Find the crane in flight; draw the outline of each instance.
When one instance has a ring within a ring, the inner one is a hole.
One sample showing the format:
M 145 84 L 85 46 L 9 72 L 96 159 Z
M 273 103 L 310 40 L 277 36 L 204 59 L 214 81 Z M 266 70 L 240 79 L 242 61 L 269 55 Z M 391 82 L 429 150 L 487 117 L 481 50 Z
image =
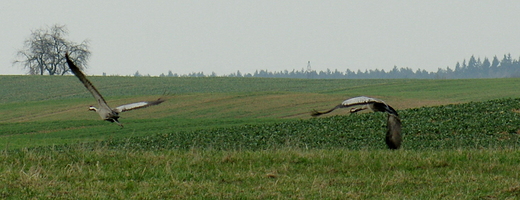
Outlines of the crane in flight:
M 401 122 L 398 114 L 396 110 L 383 101 L 379 99 L 364 96 L 360 96 L 345 100 L 340 104 L 329 110 L 321 112 L 313 110 L 310 115 L 314 117 L 329 113 L 337 109 L 342 108 L 350 108 L 350 113 L 355 113 L 364 110 L 369 110 L 373 112 L 385 112 L 388 114 L 387 119 L 387 130 L 385 140 L 387 145 L 389 149 L 396 149 L 400 148 L 402 140 L 401 131 Z
M 93 85 L 73 62 L 69 56 L 66 52 L 66 60 L 69 67 L 74 74 L 83 84 L 96 100 L 98 102 L 99 108 L 92 106 L 88 107 L 90 111 L 94 111 L 99 114 L 100 117 L 104 120 L 117 123 L 119 126 L 123 127 L 123 125 L 118 121 L 119 116 L 120 118 L 119 113 L 131 110 L 148 107 L 148 106 L 157 105 L 165 101 L 165 100 L 160 98 L 156 100 L 152 101 L 145 101 L 127 104 L 115 107 L 113 109 L 108 105 L 103 97 Z

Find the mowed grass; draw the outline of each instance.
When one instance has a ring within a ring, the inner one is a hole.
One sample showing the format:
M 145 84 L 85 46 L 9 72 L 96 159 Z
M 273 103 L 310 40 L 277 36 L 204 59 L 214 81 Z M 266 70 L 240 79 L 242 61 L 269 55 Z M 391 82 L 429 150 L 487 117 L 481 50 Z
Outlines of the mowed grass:
M 102 199 L 167 199 L 172 198 L 219 199 L 273 199 L 277 198 L 308 199 L 440 199 L 514 199 L 520 197 L 519 170 L 519 101 L 516 90 L 520 84 L 520 79 L 432 80 L 319 80 L 232 78 L 167 78 L 91 77 L 92 81 L 111 105 L 164 97 L 168 99 L 164 104 L 122 114 L 123 129 L 102 120 L 95 113 L 87 111 L 87 106 L 96 103 L 75 77 L 0 76 L 0 83 L 8 89 L 0 91 L 0 150 L 0 198 L 11 199 L 29 198 Z M 404 139 L 402 150 L 388 151 L 383 141 L 386 115 L 379 113 L 347 115 L 345 110 L 335 111 L 332 115 L 318 118 L 309 118 L 310 109 L 329 109 L 347 98 L 361 95 L 381 98 L 398 110 L 402 119 Z

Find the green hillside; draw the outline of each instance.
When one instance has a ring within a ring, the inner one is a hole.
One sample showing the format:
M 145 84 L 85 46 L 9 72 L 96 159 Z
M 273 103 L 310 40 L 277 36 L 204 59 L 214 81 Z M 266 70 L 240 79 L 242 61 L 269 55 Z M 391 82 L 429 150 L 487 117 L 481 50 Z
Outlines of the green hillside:
M 399 99 L 426 99 L 457 102 L 466 101 L 476 101 L 515 96 L 515 90 L 520 84 L 520 79 L 466 79 L 444 80 L 410 79 L 287 79 L 265 78 L 237 78 L 219 77 L 197 78 L 146 77 L 103 77 L 95 76 L 89 78 L 98 89 L 108 99 L 115 99 L 125 96 L 141 96 L 160 95 L 166 92 L 170 94 L 182 95 L 193 94 L 234 94 L 267 93 L 273 92 L 280 93 L 310 93 L 345 96 L 343 98 L 362 95 L 388 97 Z M 0 103 L 25 102 L 30 101 L 53 100 L 81 98 L 87 98 L 91 96 L 74 76 L 0 76 L 0 83 L 4 89 L 0 91 Z
M 90 94 L 74 76 L 0 76 L 0 81 L 5 89 L 1 91 L 0 118 L 4 140 L 0 146 L 18 147 L 60 144 L 75 142 L 105 140 L 109 138 L 126 138 L 130 136 L 138 136 L 221 127 L 227 127 L 245 124 L 260 124 L 286 121 L 290 124 L 299 119 L 310 120 L 309 111 L 313 109 L 327 109 L 338 104 L 346 98 L 363 95 L 381 98 L 398 110 L 407 113 L 404 109 L 438 105 L 514 97 L 516 90 L 520 85 L 520 79 L 426 80 L 319 80 L 252 78 L 168 78 L 146 77 L 91 77 L 92 81 L 104 95 L 110 105 L 117 105 L 144 100 L 150 100 L 161 97 L 169 99 L 165 103 L 145 109 L 122 113 L 121 122 L 127 127 L 123 129 L 101 120 L 97 114 L 87 111 L 88 105 L 96 104 Z M 338 110 L 331 115 L 345 115 L 347 110 Z M 375 124 L 382 120 L 372 120 Z M 405 122 L 409 119 L 403 116 Z
M 323 109 L 337 104 L 347 98 L 362 95 L 381 98 L 397 109 L 415 108 L 416 107 L 488 100 L 500 98 L 517 97 L 516 90 L 520 85 L 520 79 L 481 79 L 459 80 L 402 80 L 398 79 L 370 80 L 337 80 L 278 79 L 262 78 L 185 78 L 131 77 L 91 77 L 93 83 L 104 96 L 109 104 L 115 106 L 126 103 L 157 98 L 165 95 L 169 100 L 163 105 L 143 111 L 124 113 L 123 118 L 136 119 L 169 117 L 196 118 L 307 118 L 307 112 L 312 109 Z M 88 92 L 74 76 L 0 76 L 0 82 L 4 89 L 0 91 L 0 122 L 21 122 L 77 119 L 82 120 L 94 119 L 96 115 L 85 111 L 88 106 L 96 103 Z
M 516 91 L 520 83 L 520 79 L 426 80 L 317 80 L 238 78 L 204 78 L 90 77 L 111 106 L 162 97 L 168 99 L 164 104 L 121 114 L 125 128 L 101 120 L 97 114 L 86 110 L 96 102 L 74 76 L 0 76 L 0 82 L 4 89 L 0 93 L 0 199 L 131 199 L 237 199 L 373 199 L 515 199 L 520 197 L 520 180 L 518 164 L 520 128 L 520 99 Z M 396 151 L 387 150 L 384 140 L 386 114 L 382 113 L 363 113 L 348 115 L 346 110 L 338 110 L 325 117 L 311 118 L 308 113 L 312 109 L 329 109 L 347 98 L 361 95 L 381 98 L 398 110 L 403 124 L 403 148 Z

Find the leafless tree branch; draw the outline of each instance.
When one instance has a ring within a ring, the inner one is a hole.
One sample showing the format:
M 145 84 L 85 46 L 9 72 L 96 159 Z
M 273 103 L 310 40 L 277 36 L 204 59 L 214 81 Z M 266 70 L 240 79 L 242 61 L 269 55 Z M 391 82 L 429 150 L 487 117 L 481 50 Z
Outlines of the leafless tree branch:
M 28 74 L 35 75 L 37 74 L 42 75 L 46 74 L 53 75 L 62 75 L 70 73 L 70 69 L 66 66 L 65 55 L 67 52 L 77 60 L 73 61 L 82 69 L 85 67 L 90 56 L 89 45 L 88 40 L 83 41 L 80 45 L 64 39 L 68 32 L 65 25 L 57 25 L 43 29 L 38 29 L 32 32 L 30 38 L 24 41 L 24 49 L 17 51 L 17 57 L 22 59 L 13 61 L 13 65 L 21 65 L 25 70 L 26 68 Z

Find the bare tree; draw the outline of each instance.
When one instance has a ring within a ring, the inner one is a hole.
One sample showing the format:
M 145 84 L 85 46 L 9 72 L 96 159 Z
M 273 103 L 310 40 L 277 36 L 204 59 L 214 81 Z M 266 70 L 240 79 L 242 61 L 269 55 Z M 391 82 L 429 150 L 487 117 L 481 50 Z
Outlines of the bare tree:
M 90 55 L 88 40 L 84 40 L 81 44 L 76 44 L 63 38 L 68 34 L 68 32 L 65 25 L 56 25 L 42 29 L 38 29 L 32 32 L 30 38 L 24 41 L 24 49 L 17 52 L 17 57 L 22 57 L 22 59 L 13 61 L 13 65 L 18 64 L 22 65 L 23 68 L 26 69 L 28 74 L 35 75 L 42 75 L 46 74 L 53 75 L 63 75 L 70 72 L 70 69 L 66 66 L 65 52 L 75 58 L 74 62 L 83 69 L 86 65 L 88 59 Z

